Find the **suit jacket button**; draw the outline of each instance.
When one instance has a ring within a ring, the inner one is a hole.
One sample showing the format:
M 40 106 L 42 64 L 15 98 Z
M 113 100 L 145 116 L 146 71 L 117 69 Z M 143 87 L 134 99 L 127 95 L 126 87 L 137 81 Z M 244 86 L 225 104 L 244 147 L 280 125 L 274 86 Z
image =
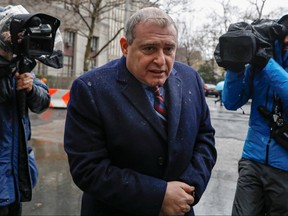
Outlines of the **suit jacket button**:
M 165 161 L 164 157 L 158 157 L 158 164 L 161 166 L 163 166 L 165 162 Z

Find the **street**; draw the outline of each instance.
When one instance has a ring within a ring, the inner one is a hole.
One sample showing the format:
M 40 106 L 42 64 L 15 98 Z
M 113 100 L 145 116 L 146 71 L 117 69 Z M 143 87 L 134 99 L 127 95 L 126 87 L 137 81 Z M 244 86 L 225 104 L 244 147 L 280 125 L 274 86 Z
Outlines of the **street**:
M 218 156 L 216 164 L 212 172 L 212 176 L 206 190 L 203 195 L 199 203 L 194 208 L 196 215 L 214 215 L 231 215 L 232 204 L 236 187 L 236 183 L 238 175 L 237 171 L 238 161 L 241 157 L 242 149 L 246 135 L 250 110 L 250 105 L 245 105 L 242 109 L 244 110 L 230 111 L 226 110 L 224 107 L 220 107 L 219 103 L 214 104 L 214 98 L 207 98 L 211 113 L 212 123 L 216 131 L 216 145 Z
M 32 136 L 30 143 L 35 152 L 39 170 L 39 180 L 33 192 L 33 197 L 31 202 L 24 203 L 23 208 L 23 215 L 80 215 L 81 192 L 72 181 L 68 166 L 67 156 L 63 148 L 63 139 L 66 109 L 50 109 L 40 115 L 31 114 Z M 211 113 L 212 123 L 216 131 L 216 146 L 218 153 L 218 157 L 217 162 L 212 172 L 212 176 L 207 188 L 200 201 L 194 208 L 196 215 L 231 215 L 231 209 L 236 185 L 237 175 L 237 164 L 240 157 L 247 129 L 250 109 L 250 104 L 243 106 L 243 110 L 232 111 L 228 111 L 218 103 L 214 105 L 215 97 L 207 97 L 207 102 L 210 108 Z

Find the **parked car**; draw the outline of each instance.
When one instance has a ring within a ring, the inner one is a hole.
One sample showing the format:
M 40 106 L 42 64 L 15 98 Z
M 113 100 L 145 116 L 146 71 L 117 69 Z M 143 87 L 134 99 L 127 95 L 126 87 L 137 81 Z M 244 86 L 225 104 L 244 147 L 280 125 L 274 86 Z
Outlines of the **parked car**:
M 216 89 L 216 85 L 212 84 L 209 84 L 205 83 L 204 85 L 204 89 L 205 95 L 206 97 L 210 95 L 217 97 L 219 96 L 218 91 Z

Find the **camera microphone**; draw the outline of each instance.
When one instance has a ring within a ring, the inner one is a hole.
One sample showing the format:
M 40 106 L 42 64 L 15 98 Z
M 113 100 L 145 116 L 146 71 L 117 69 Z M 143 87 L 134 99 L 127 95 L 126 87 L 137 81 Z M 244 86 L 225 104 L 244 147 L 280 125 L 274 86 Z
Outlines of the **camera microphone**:
M 40 26 L 42 22 L 40 18 L 36 16 L 32 17 L 29 21 L 27 25 L 29 27 L 36 27 Z

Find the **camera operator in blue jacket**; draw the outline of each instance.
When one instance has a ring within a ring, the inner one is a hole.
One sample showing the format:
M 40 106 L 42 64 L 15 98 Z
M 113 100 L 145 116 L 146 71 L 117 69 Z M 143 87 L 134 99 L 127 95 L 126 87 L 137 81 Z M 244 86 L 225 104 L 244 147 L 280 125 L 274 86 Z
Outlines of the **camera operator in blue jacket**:
M 31 133 L 30 122 L 28 112 L 28 107 L 32 112 L 39 113 L 45 110 L 49 107 L 50 99 L 47 86 L 34 76 L 32 73 L 16 74 L 11 73 L 10 75 L 0 78 L 0 117 L 1 121 L 0 126 L 0 197 L 0 215 L 17 215 L 21 214 L 21 201 L 31 201 L 31 190 L 36 184 L 38 173 L 33 150 L 26 142 L 30 139 Z M 26 99 L 27 105 L 23 119 L 23 123 L 19 121 L 18 114 L 17 97 L 16 95 L 18 90 L 22 90 L 26 91 Z M 21 142 L 26 144 L 27 150 L 20 153 L 20 144 Z M 22 129 L 24 132 L 24 140 L 19 140 L 19 134 Z M 19 179 L 22 179 L 20 175 L 29 177 L 27 181 L 22 181 Z M 25 165 L 19 170 L 19 164 Z
M 19 74 L 16 70 L 16 66 L 12 60 L 12 54 L 5 44 L 10 38 L 9 32 L 3 32 L 0 37 L 1 42 L 0 47 L 0 134 L 0 215 L 21 215 L 21 202 L 30 201 L 32 194 L 32 189 L 36 184 L 38 176 L 38 172 L 33 150 L 27 143 L 31 136 L 31 130 L 28 109 L 36 113 L 41 113 L 49 107 L 50 101 L 50 97 L 47 86 L 35 77 L 34 73 L 26 72 Z M 23 91 L 26 103 L 22 110 L 24 114 L 20 115 L 18 91 Z
M 0 7 L 0 121 L 0 212 L 0 216 L 13 215 L 21 216 L 22 212 L 21 203 L 32 200 L 32 189 L 35 185 L 37 180 L 38 174 L 36 163 L 33 151 L 28 142 L 31 136 L 31 128 L 29 116 L 29 111 L 36 113 L 40 113 L 44 111 L 49 107 L 50 101 L 50 97 L 47 86 L 37 78 L 32 71 L 37 64 L 36 60 L 48 66 L 55 68 L 59 68 L 63 67 L 62 37 L 58 29 L 61 21 L 46 14 L 29 14 L 27 10 L 21 5 L 9 5 L 5 7 Z M 43 46 L 43 43 L 48 43 Z
M 252 100 L 249 124 L 247 135 L 238 169 L 239 175 L 233 206 L 232 215 L 288 215 L 288 125 L 288 51 L 288 33 L 287 28 L 288 19 L 287 15 L 277 21 L 265 20 L 258 20 L 251 24 L 246 26 L 245 29 L 249 26 L 249 32 L 254 34 L 257 47 L 253 59 L 247 64 L 236 63 L 231 65 L 224 63 L 224 66 L 227 70 L 223 92 L 223 102 L 225 107 L 230 110 L 236 110 L 248 102 L 249 98 Z M 217 47 L 215 53 L 216 61 L 220 59 Z M 223 66 L 224 55 L 220 53 L 222 58 L 222 62 L 219 66 Z M 239 27 L 239 23 L 230 28 Z M 236 35 L 235 32 L 231 31 L 228 33 Z

